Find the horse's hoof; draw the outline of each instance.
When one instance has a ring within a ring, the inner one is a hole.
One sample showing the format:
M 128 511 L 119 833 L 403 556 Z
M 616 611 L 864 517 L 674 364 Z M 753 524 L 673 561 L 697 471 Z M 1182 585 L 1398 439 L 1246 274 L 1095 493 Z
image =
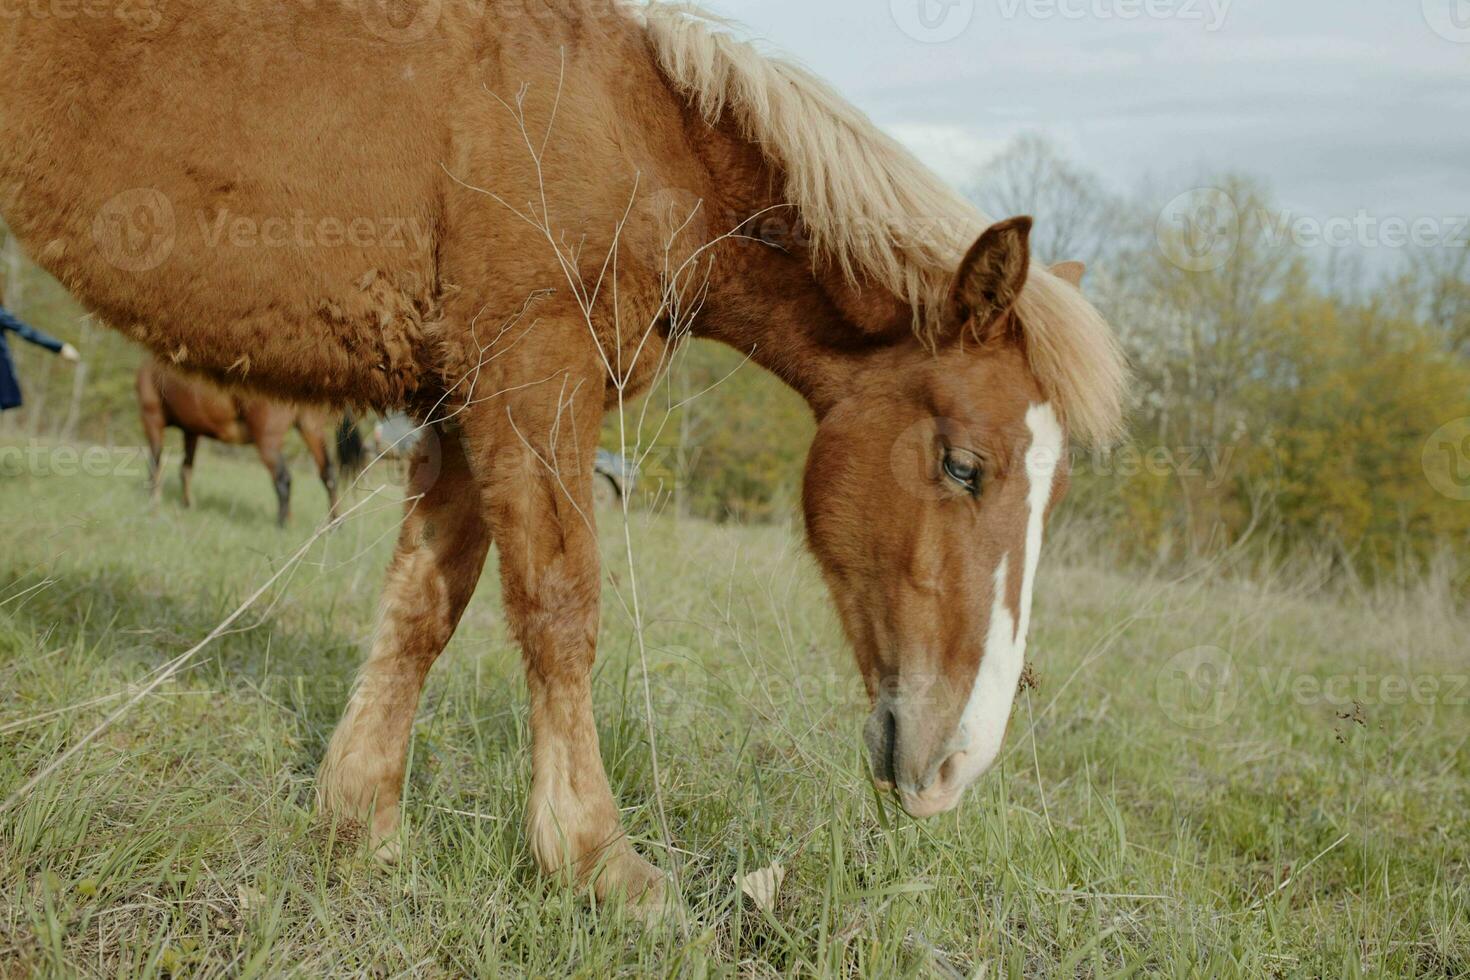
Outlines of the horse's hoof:
M 669 902 L 670 890 L 665 874 L 643 858 L 629 845 L 625 844 L 609 857 L 597 871 L 593 884 L 594 893 L 600 903 L 620 903 L 629 914 L 645 921 L 663 919 L 671 910 Z
M 374 862 L 383 867 L 392 867 L 398 864 L 401 857 L 401 842 L 396 835 L 378 843 L 372 847 L 371 855 Z

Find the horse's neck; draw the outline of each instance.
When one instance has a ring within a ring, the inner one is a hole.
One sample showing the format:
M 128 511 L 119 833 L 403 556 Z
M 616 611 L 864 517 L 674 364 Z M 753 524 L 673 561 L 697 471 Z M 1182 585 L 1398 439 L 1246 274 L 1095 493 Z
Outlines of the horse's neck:
M 782 184 L 754 148 L 725 134 L 708 144 L 703 162 L 724 203 L 724 222 L 732 227 L 746 217 L 760 214 L 747 231 L 722 243 L 715 253 L 708 297 L 693 330 L 697 335 L 721 341 L 746 354 L 802 394 L 819 416 L 849 392 L 856 374 L 875 360 L 913 343 L 910 309 L 887 291 L 847 281 L 839 270 L 816 270 L 809 251 L 802 244 L 791 212 L 771 190 Z
M 720 341 L 740 351 L 784 381 L 806 399 L 819 416 L 848 393 L 856 373 L 878 355 L 911 338 L 906 330 L 896 336 L 888 330 L 872 333 L 853 320 L 840 301 L 814 275 L 802 260 L 750 243 L 742 243 L 721 254 L 722 267 L 715 272 L 704 309 L 694 326 L 697 335 Z

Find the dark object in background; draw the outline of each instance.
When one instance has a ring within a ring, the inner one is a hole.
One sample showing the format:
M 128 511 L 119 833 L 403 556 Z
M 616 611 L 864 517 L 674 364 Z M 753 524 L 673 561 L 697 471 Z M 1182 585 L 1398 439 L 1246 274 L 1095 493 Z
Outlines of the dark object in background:
M 600 448 L 596 453 L 595 462 L 596 484 L 593 493 L 600 503 L 615 503 L 633 492 L 637 477 L 637 466 L 633 461 L 622 455 Z
M 381 417 L 374 426 L 372 440 L 375 455 L 390 458 L 407 459 L 411 457 L 420 440 L 423 430 L 415 421 L 405 414 L 396 412 Z
M 6 334 L 13 333 L 24 340 L 60 355 L 68 361 L 75 362 L 79 360 L 79 355 L 74 347 L 22 322 L 0 306 L 0 411 L 18 408 L 22 403 L 22 394 L 9 350 Z
M 338 426 L 335 438 L 338 468 L 341 475 L 351 477 L 361 472 L 367 463 L 367 448 L 359 430 L 357 414 L 349 409 L 343 416 Z

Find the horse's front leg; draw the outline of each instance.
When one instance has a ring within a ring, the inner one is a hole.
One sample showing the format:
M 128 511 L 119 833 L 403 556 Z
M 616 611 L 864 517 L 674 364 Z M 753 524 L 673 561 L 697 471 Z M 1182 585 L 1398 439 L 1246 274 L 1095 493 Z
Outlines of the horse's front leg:
M 603 765 L 593 710 L 591 680 L 599 627 L 600 561 L 594 522 L 593 465 L 603 408 L 603 383 L 594 364 L 582 373 L 573 372 L 524 387 L 506 382 L 517 393 L 494 401 L 465 425 L 476 472 L 483 474 L 490 523 L 499 552 L 505 608 L 513 631 L 522 648 L 530 696 L 533 778 L 526 816 L 527 836 L 542 871 L 591 885 L 600 899 L 618 895 L 647 906 L 663 900 L 662 874 L 636 853 L 626 836 Z M 476 451 L 482 446 L 488 457 L 482 466 Z
M 379 623 L 368 660 L 361 671 L 344 716 L 332 738 L 318 778 L 318 800 L 324 811 L 362 825 L 379 857 L 397 856 L 397 831 L 407 749 L 424 681 L 431 667 L 451 637 L 478 583 L 490 542 L 478 486 L 471 475 L 457 433 L 446 429 L 425 437 L 411 465 L 404 521 L 382 593 Z

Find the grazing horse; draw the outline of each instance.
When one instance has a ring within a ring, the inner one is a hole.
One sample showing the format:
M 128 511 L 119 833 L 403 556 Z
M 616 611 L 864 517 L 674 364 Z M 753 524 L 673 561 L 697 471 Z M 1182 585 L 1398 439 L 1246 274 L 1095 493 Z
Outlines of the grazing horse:
M 254 445 L 271 478 L 278 500 L 278 524 L 284 528 L 290 517 L 291 472 L 283 450 L 286 435 L 294 426 L 311 454 L 328 494 L 331 517 L 337 516 L 338 494 L 335 468 L 326 443 L 327 418 L 321 410 L 225 391 L 203 380 L 171 371 L 151 357 L 140 366 L 135 383 L 143 425 L 150 449 L 150 488 L 153 501 L 160 500 L 162 489 L 161 466 L 165 428 L 176 427 L 184 433 L 185 449 L 181 472 L 183 506 L 192 507 L 191 483 L 198 440 L 202 436 L 232 445 Z
M 807 537 L 834 600 L 873 707 L 865 731 L 874 781 L 918 817 L 949 810 L 999 755 L 1022 664 L 1045 520 L 1067 486 L 1067 442 L 1108 440 L 1120 430 L 1126 368 L 1111 330 L 1078 288 L 1079 266 L 1044 268 L 1030 261 L 1028 217 L 991 223 L 820 80 L 733 37 L 726 24 L 683 5 L 571 0 L 556 3 L 341 0 L 309 4 L 175 0 L 141 18 L 10 16 L 0 30 L 0 210 L 32 255 L 112 325 L 189 370 L 298 399 L 410 412 L 436 429 L 435 454 L 414 459 L 404 522 L 384 587 L 379 629 L 318 775 L 318 802 L 333 817 L 358 823 L 385 859 L 395 854 L 407 746 L 425 677 L 457 626 L 494 541 L 508 623 L 525 656 L 532 738 L 527 840 L 541 868 L 634 900 L 658 901 L 663 878 L 628 842 L 600 757 L 592 694 L 601 580 L 592 494 L 600 420 L 654 381 L 683 336 L 714 338 L 746 353 L 806 398 L 818 422 L 802 493 Z

